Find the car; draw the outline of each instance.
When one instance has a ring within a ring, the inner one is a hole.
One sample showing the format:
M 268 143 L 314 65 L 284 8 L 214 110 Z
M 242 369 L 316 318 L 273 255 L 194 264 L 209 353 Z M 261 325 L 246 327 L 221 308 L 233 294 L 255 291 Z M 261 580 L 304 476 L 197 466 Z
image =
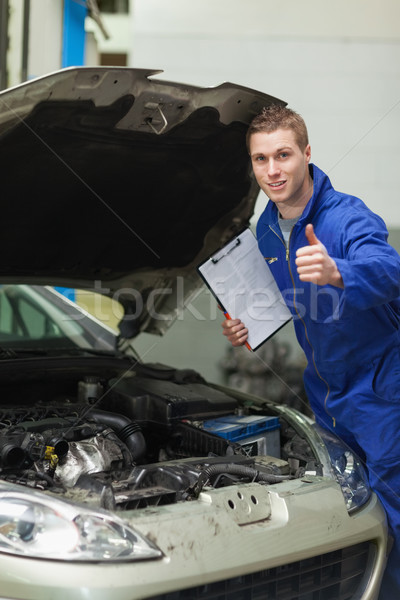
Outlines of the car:
M 318 426 L 310 416 L 261 396 L 255 396 L 209 381 L 196 369 L 175 368 L 166 357 L 164 363 L 149 363 L 137 356 L 134 339 L 142 332 L 163 335 L 202 284 L 196 267 L 250 223 L 258 193 L 245 145 L 246 126 L 261 107 L 285 101 L 230 82 L 209 89 L 163 80 L 158 71 L 110 67 L 66 68 L 0 93 L 0 157 L 3 170 L 0 259 L 0 595 L 3 600 L 181 600 L 185 599 L 376 600 L 386 559 L 388 536 L 385 514 L 376 495 L 371 490 L 361 461 L 339 438 Z M 95 292 L 120 303 L 122 312 L 118 332 L 88 313 L 59 288 Z

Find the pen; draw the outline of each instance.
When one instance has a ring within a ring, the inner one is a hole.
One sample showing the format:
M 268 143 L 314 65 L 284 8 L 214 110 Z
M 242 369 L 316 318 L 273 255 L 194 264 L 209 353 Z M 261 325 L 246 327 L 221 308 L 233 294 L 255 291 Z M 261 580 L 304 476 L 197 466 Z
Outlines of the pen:
M 224 314 L 227 319 L 231 320 L 231 317 L 228 312 L 224 311 Z M 246 341 L 244 345 L 248 348 L 248 350 L 252 351 L 252 349 L 250 345 L 249 345 L 247 341 Z

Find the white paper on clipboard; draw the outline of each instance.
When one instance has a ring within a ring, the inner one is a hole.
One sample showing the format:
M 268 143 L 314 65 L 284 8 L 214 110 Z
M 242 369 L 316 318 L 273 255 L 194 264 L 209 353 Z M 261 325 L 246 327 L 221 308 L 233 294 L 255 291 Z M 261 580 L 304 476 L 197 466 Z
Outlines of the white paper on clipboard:
M 250 229 L 246 229 L 199 266 L 197 270 L 216 298 L 221 307 L 232 319 L 239 318 L 245 325 L 248 330 L 248 344 L 251 350 L 255 350 L 290 320 L 292 316 L 286 305 L 268 265 L 259 250 L 256 238 Z

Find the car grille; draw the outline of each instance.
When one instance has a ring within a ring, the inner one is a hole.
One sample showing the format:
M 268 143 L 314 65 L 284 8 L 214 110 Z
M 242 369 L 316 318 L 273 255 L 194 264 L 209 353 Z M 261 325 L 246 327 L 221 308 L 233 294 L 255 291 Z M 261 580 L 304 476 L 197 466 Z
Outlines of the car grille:
M 376 545 L 366 542 L 332 552 L 274 568 L 240 576 L 234 578 L 155 596 L 148 600 L 351 600 L 357 592 L 357 599 L 368 580 L 367 576 L 376 553 Z

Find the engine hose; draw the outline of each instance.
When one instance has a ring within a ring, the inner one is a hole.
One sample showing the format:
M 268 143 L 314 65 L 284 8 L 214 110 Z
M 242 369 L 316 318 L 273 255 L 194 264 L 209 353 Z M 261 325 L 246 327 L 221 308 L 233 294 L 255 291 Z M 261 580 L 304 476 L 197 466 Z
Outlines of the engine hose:
M 22 448 L 18 446 L 13 443 L 9 443 L 6 438 L 6 440 L 0 442 L 0 462 L 1 466 L 18 468 L 22 466 L 25 459 L 25 452 Z
M 133 461 L 137 461 L 146 454 L 146 444 L 145 439 L 139 425 L 123 415 L 120 414 L 107 412 L 99 409 L 92 408 L 85 412 L 85 417 L 99 423 L 107 426 L 113 430 L 121 441 L 125 443 L 131 453 Z
M 207 467 L 202 470 L 196 483 L 193 487 L 193 491 L 197 497 L 203 488 L 213 476 L 224 474 L 235 475 L 241 477 L 245 477 L 256 482 L 264 482 L 272 484 L 278 483 L 292 478 L 288 475 L 277 475 L 261 472 L 254 468 L 243 465 L 231 463 L 232 464 L 214 464 Z

